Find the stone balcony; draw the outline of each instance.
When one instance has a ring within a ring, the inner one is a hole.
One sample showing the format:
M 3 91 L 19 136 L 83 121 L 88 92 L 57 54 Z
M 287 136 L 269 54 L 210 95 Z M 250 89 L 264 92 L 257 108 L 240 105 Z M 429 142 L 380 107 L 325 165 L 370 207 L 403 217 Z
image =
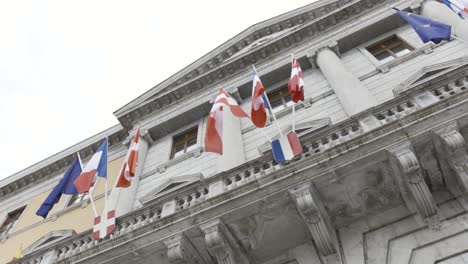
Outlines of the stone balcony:
M 439 221 L 437 207 L 438 197 L 432 194 L 436 190 L 445 188 L 455 195 L 447 179 L 441 179 L 441 174 L 431 173 L 435 158 L 426 153 L 447 151 L 442 145 L 452 146 L 447 138 L 450 133 L 460 134 L 464 149 L 463 132 L 468 125 L 468 66 L 463 66 L 429 81 L 420 80 L 392 100 L 324 129 L 306 134 L 300 137 L 304 153 L 289 163 L 278 164 L 274 161 L 270 152 L 233 169 L 193 183 L 145 204 L 140 208 L 117 219 L 115 233 L 109 238 L 98 241 L 92 239 L 91 230 L 60 241 L 50 246 L 27 255 L 13 263 L 44 264 L 51 260 L 61 263 L 102 263 L 108 261 L 131 261 L 135 263 L 183 263 L 184 256 L 179 251 L 183 248 L 186 254 L 199 258 L 201 263 L 215 263 L 209 256 L 217 256 L 217 252 L 209 239 L 210 232 L 220 232 L 224 245 L 246 259 L 234 263 L 242 263 L 248 259 L 264 262 L 267 249 L 258 242 L 266 236 L 250 237 L 257 231 L 241 232 L 249 226 L 244 223 L 256 219 L 253 214 L 260 214 L 264 218 L 286 217 L 281 221 L 304 226 L 291 228 L 297 232 L 284 239 L 285 248 L 311 239 L 315 241 L 317 251 L 324 257 L 337 253 L 334 231 L 330 232 L 327 219 L 331 219 L 332 228 L 338 228 L 366 215 L 373 214 L 403 204 L 411 211 L 419 214 L 425 223 L 436 231 Z M 286 213 L 294 217 L 288 218 L 280 208 L 298 208 Z M 428 171 L 428 179 L 423 180 L 420 170 Z M 316 226 L 308 221 L 308 217 L 317 217 Z M 309 230 L 307 237 L 298 236 L 302 230 Z M 456 173 L 457 180 L 463 181 L 463 173 Z M 310 195 L 313 203 L 301 202 Z M 213 231 L 213 226 L 208 227 L 215 219 L 217 230 Z M 338 201 L 334 197 L 349 196 Z M 294 222 L 297 217 L 306 222 Z

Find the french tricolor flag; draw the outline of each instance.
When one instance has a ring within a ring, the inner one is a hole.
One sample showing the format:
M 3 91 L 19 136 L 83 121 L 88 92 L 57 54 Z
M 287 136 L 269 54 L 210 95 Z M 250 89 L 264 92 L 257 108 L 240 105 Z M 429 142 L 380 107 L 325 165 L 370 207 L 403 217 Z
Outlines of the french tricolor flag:
M 463 19 L 467 19 L 468 17 L 468 0 L 443 0 L 442 2 L 445 4 L 461 17 Z
M 83 169 L 81 174 L 77 178 L 74 182 L 74 184 L 78 192 L 79 193 L 83 193 L 88 192 L 93 183 L 96 176 L 106 178 L 107 180 L 107 162 L 108 142 L 107 138 L 106 138 L 86 165 Z
M 276 162 L 281 163 L 292 159 L 302 153 L 302 147 L 298 138 L 297 133 L 291 132 L 285 137 L 281 137 L 278 139 L 272 141 L 272 150 L 274 158 Z

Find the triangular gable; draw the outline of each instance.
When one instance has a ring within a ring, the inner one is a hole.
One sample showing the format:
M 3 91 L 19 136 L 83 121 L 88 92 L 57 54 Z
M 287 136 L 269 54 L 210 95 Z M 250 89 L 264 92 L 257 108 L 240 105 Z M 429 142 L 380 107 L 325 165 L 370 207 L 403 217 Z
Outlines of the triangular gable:
M 45 247 L 51 244 L 59 241 L 69 237 L 75 234 L 74 230 L 69 229 L 67 230 L 55 230 L 51 231 L 46 235 L 39 239 L 29 246 L 23 250 L 23 254 L 28 254 L 37 250 Z
M 198 173 L 196 174 L 188 175 L 172 177 L 161 182 L 157 187 L 138 200 L 143 204 L 147 203 L 163 195 L 181 188 L 194 182 L 199 181 L 203 179 L 202 173 Z
M 413 87 L 418 85 L 422 83 L 438 77 L 442 75 L 455 69 L 468 64 L 468 55 L 467 57 L 463 57 L 453 60 L 445 62 L 433 64 L 428 66 L 426 66 L 419 70 L 397 86 L 397 87 L 393 89 L 394 95 L 397 96 Z

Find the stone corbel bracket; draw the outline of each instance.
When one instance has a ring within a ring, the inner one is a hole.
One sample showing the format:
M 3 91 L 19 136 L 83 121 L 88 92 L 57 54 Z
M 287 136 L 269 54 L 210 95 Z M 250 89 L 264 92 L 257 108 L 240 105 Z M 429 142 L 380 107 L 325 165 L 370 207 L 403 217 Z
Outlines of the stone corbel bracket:
M 420 164 L 414 152 L 413 151 L 409 142 L 405 142 L 401 144 L 388 149 L 391 156 L 394 157 L 394 161 L 399 169 L 397 170 L 395 174 L 398 179 L 402 195 L 410 210 L 414 211 L 414 208 L 408 198 L 407 192 L 410 193 L 416 207 L 417 212 L 421 215 L 432 230 L 440 230 L 440 224 L 437 207 L 434 199 L 421 173 Z
M 441 154 L 446 157 L 449 164 L 451 168 L 455 171 L 455 175 L 461 192 L 468 195 L 468 154 L 466 150 L 466 143 L 464 138 L 459 131 L 458 125 L 455 123 L 451 123 L 453 124 L 446 125 L 433 131 L 435 135 L 439 138 L 443 148 L 438 150 L 442 152 Z M 455 186 L 447 186 L 450 188 Z
M 209 264 L 203 260 L 203 259 L 187 237 L 182 234 L 170 238 L 164 241 L 167 248 L 167 255 L 170 263 L 177 264 L 190 264 L 194 263 L 201 264 Z
M 312 236 L 315 242 L 320 255 L 325 258 L 333 257 L 337 257 L 337 241 L 335 229 L 332 226 L 328 215 L 321 201 L 318 196 L 318 192 L 310 182 L 299 187 L 293 189 L 289 191 L 291 196 L 292 197 L 301 216 L 307 225 Z
M 332 41 L 327 45 L 308 51 L 306 55 L 309 60 L 309 61 L 314 69 L 318 69 L 317 60 L 317 56 L 320 51 L 324 49 L 329 49 L 336 53 L 337 57 L 341 57 L 341 55 L 339 47 L 337 41 Z
M 207 248 L 212 255 L 216 258 L 219 264 L 249 264 L 250 261 L 246 253 L 234 236 L 230 231 L 220 219 L 215 220 L 207 223 L 200 226 L 205 235 L 205 240 Z
M 141 129 L 140 130 L 140 137 L 147 141 L 150 145 L 151 144 L 155 141 L 154 140 L 150 134 L 148 129 L 144 128 L 143 128 Z M 136 131 L 136 127 L 135 130 L 131 132 L 130 133 L 128 137 L 122 142 L 122 144 L 128 147 L 130 145 L 134 138 Z

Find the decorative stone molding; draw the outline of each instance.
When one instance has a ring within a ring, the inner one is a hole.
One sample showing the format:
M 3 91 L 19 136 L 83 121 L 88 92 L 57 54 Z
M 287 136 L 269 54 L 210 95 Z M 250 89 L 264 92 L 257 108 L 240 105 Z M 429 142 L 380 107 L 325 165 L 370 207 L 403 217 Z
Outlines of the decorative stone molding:
M 169 160 L 166 162 L 162 164 L 157 167 L 157 172 L 160 173 L 164 173 L 166 170 L 168 168 L 183 161 L 193 157 L 199 157 L 204 150 L 203 147 L 199 146 L 192 150 L 183 154 L 179 156 Z
M 295 203 L 300 214 L 306 223 L 315 242 L 318 250 L 321 256 L 324 257 L 337 254 L 336 245 L 336 235 L 331 225 L 331 223 L 327 213 L 324 208 L 322 203 L 318 197 L 318 194 L 312 184 L 308 183 L 289 191 Z
M 459 185 L 463 193 L 468 193 L 468 154 L 466 150 L 466 143 L 464 138 L 459 131 L 457 123 L 452 123 L 434 131 L 436 135 L 440 138 L 444 146 L 444 153 L 446 157 L 448 162 L 454 171 Z
M 417 208 L 418 213 L 423 217 L 430 227 L 434 230 L 440 229 L 440 224 L 438 220 L 437 206 L 431 193 L 421 173 L 419 161 L 413 151 L 409 142 L 404 142 L 404 143 L 388 149 L 390 153 L 396 160 L 397 165 L 401 172 L 396 172 L 401 184 L 404 184 L 409 191 Z M 402 186 L 400 186 L 403 195 L 407 190 Z M 411 210 L 412 205 L 408 204 L 408 206 Z
M 205 235 L 205 239 L 207 248 L 210 252 L 217 260 L 218 264 L 249 264 L 250 262 L 244 250 L 234 236 L 230 231 L 220 219 L 215 220 L 200 226 Z
M 184 234 L 180 234 L 165 240 L 164 243 L 168 249 L 167 254 L 170 263 L 177 264 L 190 264 L 195 263 L 200 264 L 204 264 L 206 263 L 192 244 L 188 238 Z

